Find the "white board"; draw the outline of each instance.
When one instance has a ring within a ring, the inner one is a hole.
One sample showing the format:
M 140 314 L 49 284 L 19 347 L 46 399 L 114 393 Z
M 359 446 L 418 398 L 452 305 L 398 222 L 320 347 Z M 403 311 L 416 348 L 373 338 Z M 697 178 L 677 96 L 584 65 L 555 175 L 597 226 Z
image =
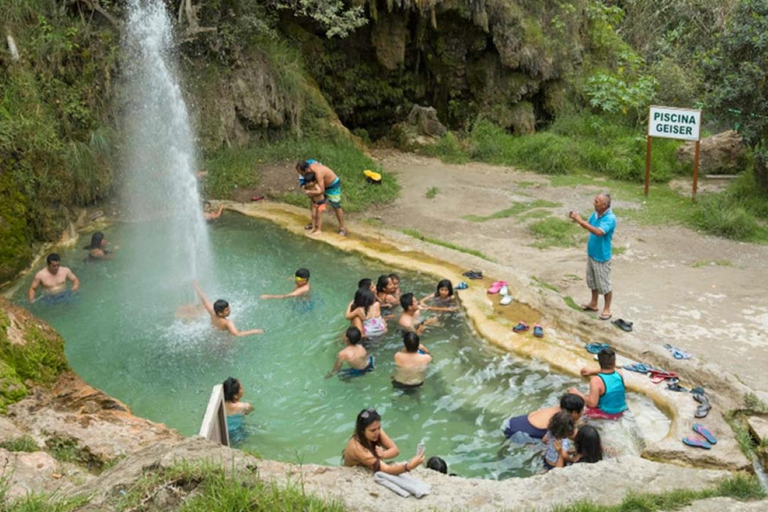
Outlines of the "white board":
M 696 141 L 700 140 L 701 114 L 700 110 L 658 106 L 651 106 L 649 111 L 648 130 L 648 135 L 654 137 Z

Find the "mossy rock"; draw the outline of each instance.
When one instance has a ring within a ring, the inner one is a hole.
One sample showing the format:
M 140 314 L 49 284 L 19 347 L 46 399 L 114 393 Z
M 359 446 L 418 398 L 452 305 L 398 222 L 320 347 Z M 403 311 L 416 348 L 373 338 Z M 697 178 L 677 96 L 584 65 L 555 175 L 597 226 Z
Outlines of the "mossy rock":
M 31 231 L 27 222 L 28 202 L 26 198 L 14 185 L 9 172 L 0 173 L 0 239 L 2 243 L 0 247 L 0 283 L 12 278 L 28 264 L 32 256 L 30 235 Z M 0 159 L 0 168 L 5 162 Z
M 0 411 L 4 412 L 7 405 L 17 402 L 27 394 L 29 385 L 50 385 L 61 373 L 70 370 L 64 351 L 64 340 L 52 327 L 25 310 L 8 302 L 6 299 L 0 298 Z

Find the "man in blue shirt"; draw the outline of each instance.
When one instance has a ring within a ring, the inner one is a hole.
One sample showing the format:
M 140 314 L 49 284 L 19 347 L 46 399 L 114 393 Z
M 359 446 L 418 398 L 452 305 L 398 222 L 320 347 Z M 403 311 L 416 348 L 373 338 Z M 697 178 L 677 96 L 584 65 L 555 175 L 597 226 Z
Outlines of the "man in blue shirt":
M 602 320 L 609 320 L 611 316 L 612 289 L 610 276 L 611 268 L 611 248 L 612 238 L 616 225 L 616 218 L 611 209 L 611 196 L 605 192 L 596 196 L 594 200 L 595 213 L 591 215 L 588 221 L 584 221 L 576 212 L 570 211 L 570 218 L 590 233 L 587 248 L 588 259 L 586 280 L 591 292 L 591 301 L 587 304 L 582 305 L 583 310 L 597 312 L 599 295 L 604 295 L 604 307 L 602 313 L 598 316 Z

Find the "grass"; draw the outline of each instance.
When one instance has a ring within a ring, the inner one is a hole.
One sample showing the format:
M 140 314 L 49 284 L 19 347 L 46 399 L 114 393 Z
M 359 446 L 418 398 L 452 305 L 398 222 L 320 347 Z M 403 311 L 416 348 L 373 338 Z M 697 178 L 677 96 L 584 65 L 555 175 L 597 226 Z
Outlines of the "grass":
M 41 451 L 41 449 L 35 441 L 29 436 L 23 436 L 3 441 L 0 445 L 0 447 L 11 452 L 32 452 Z
M 4 492 L 0 492 L 0 512 L 72 512 L 84 506 L 89 502 L 89 498 L 84 496 L 80 496 L 65 498 L 60 498 L 55 494 L 32 493 L 20 499 L 10 502 L 6 502 Z
M 624 254 L 627 250 L 628 249 L 624 246 L 619 246 L 615 247 L 612 247 L 611 252 L 612 252 L 612 256 L 618 256 Z
M 505 218 L 538 208 L 548 208 L 561 206 L 562 204 L 538 199 L 531 202 L 521 202 L 513 203 L 512 206 L 504 210 L 499 211 L 487 216 L 467 215 L 462 218 L 475 222 L 484 222 L 495 219 Z
M 557 293 L 561 293 L 561 290 L 554 286 L 546 282 L 541 279 L 536 277 L 532 277 L 531 279 L 539 286 L 546 289 L 553 291 Z
M 432 187 L 427 191 L 426 195 L 426 199 L 434 199 L 440 190 L 436 187 Z
M 406 229 L 401 231 L 407 235 L 429 243 L 437 245 L 475 256 L 490 262 L 494 262 L 495 261 L 483 253 L 479 251 L 456 245 L 455 244 L 426 236 L 416 230 Z
M 581 312 L 585 312 L 580 305 L 576 303 L 576 301 L 572 298 L 573 297 L 568 296 L 564 297 L 564 302 L 571 308 L 577 311 Z
M 581 229 L 572 222 L 554 218 L 547 218 L 534 222 L 528 226 L 530 233 L 538 240 L 532 245 L 541 249 L 552 247 L 573 247 L 583 239 L 583 234 Z
M 155 496 L 163 489 L 171 490 L 178 500 L 178 507 L 173 508 L 183 512 L 238 511 L 252 510 L 265 511 L 289 511 L 300 510 L 310 512 L 318 511 L 341 512 L 345 510 L 341 504 L 307 495 L 299 485 L 279 486 L 273 483 L 263 482 L 247 471 L 237 472 L 233 470 L 228 472 L 222 467 L 209 462 L 203 462 L 194 464 L 182 463 L 172 467 L 148 473 L 130 489 L 129 488 L 118 506 L 120 510 L 156 510 L 160 503 L 154 503 Z
M 768 412 L 768 406 L 754 393 L 747 393 L 744 398 L 745 408 L 752 411 L 761 412 Z
M 734 265 L 730 260 L 723 259 L 718 260 L 699 260 L 690 265 L 694 268 L 699 268 L 709 266 L 727 266 L 729 267 Z
M 519 216 L 519 219 L 522 221 L 546 218 L 551 216 L 551 212 L 549 210 L 539 209 L 535 209 Z
M 764 498 L 766 494 L 756 477 L 739 474 L 721 482 L 715 488 L 698 491 L 690 490 L 676 490 L 656 494 L 629 492 L 620 504 L 611 506 L 600 505 L 585 501 L 553 507 L 550 512 L 658 512 L 662 511 L 669 512 L 681 509 L 688 506 L 695 501 L 716 497 L 728 497 L 741 501 L 758 500 Z
M 236 189 L 255 186 L 260 182 L 260 168 L 271 163 L 285 166 L 285 181 L 296 183 L 297 175 L 294 169 L 296 161 L 313 158 L 332 168 L 342 180 L 342 198 L 344 210 L 350 212 L 362 211 L 369 206 L 393 201 L 399 193 L 399 185 L 394 176 L 386 173 L 348 137 L 342 134 L 326 135 L 308 134 L 301 137 L 288 136 L 272 141 L 263 141 L 246 148 L 236 149 L 223 149 L 206 157 L 205 166 L 209 173 L 204 192 L 211 198 L 228 199 L 232 197 Z M 280 194 L 276 199 L 306 207 L 306 196 L 298 192 Z M 382 185 L 368 185 L 362 171 L 366 169 L 375 170 L 383 175 Z
M 751 435 L 746 424 L 746 420 L 742 414 L 730 412 L 725 415 L 725 419 L 734 432 L 738 444 L 742 452 L 748 460 L 752 461 L 754 454 L 754 449 L 755 445 Z

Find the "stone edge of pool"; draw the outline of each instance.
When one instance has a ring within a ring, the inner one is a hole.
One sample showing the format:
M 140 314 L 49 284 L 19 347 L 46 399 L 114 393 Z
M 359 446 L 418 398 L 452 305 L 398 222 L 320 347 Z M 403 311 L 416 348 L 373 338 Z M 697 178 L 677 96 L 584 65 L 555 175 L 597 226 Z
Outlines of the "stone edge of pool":
M 465 280 L 471 285 L 460 293 L 462 306 L 474 331 L 492 345 L 520 356 L 537 359 L 566 374 L 578 376 L 580 367 L 597 364 L 583 348 L 583 341 L 609 343 L 622 355 L 634 360 L 640 360 L 678 372 L 685 382 L 705 386 L 714 406 L 705 420 L 696 420 L 693 415 L 698 405 L 689 393 L 677 393 L 667 390 L 663 384 L 653 385 L 646 376 L 624 371 L 627 389 L 646 395 L 672 419 L 668 435 L 660 441 L 648 443 L 642 454 L 643 458 L 686 465 L 734 470 L 748 469 L 751 464 L 741 451 L 732 430 L 725 420 L 723 411 L 738 407 L 743 396 L 752 391 L 732 376 L 714 366 L 691 360 L 683 362 L 668 359 L 667 351 L 660 347 L 647 347 L 629 334 L 622 333 L 563 306 L 560 295 L 532 293 L 517 276 L 499 275 L 471 281 L 460 275 L 467 269 L 411 246 L 430 245 L 415 240 L 406 247 L 399 246 L 385 231 L 355 223 L 349 238 L 327 231 L 317 237 L 308 237 L 347 252 L 352 252 L 396 268 L 428 274 L 438 279 L 446 278 L 454 282 Z M 249 204 L 221 201 L 227 210 L 269 221 L 296 235 L 308 236 L 303 227 L 308 219 L 307 210 L 281 203 L 263 202 Z M 681 441 L 686 435 L 692 435 L 691 425 L 696 422 L 704 423 L 719 439 L 713 450 L 687 448 Z M 496 297 L 487 295 L 486 288 L 497 278 L 507 281 L 516 299 L 511 306 L 500 308 Z M 534 338 L 531 333 L 515 334 L 510 329 L 519 319 L 531 324 L 544 320 L 547 335 L 542 339 Z M 484 267 L 492 267 L 492 272 L 502 272 L 502 267 L 474 258 Z M 441 247 L 434 252 L 449 251 Z

